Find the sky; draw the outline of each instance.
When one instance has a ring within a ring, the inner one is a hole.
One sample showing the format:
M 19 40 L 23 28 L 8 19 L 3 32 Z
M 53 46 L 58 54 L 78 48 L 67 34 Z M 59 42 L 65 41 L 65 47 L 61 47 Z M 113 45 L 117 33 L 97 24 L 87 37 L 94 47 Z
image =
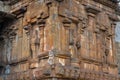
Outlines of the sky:
M 116 42 L 120 42 L 120 22 L 117 22 L 116 28 L 115 31 L 115 38 Z

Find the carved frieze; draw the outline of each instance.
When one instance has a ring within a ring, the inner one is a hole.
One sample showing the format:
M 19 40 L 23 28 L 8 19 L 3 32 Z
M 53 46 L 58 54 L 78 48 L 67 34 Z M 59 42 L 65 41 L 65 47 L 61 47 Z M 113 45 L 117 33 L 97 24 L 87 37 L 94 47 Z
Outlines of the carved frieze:
M 40 2 L 34 1 L 28 4 L 30 5 L 27 7 L 27 12 L 25 13 L 26 17 L 25 15 L 23 24 L 26 25 L 29 23 L 33 23 L 37 21 L 37 18 L 42 18 L 43 19 L 49 16 L 48 7 L 44 2 Z M 38 9 L 39 11 L 37 11 Z M 39 10 L 39 9 L 40 9 L 41 10 Z

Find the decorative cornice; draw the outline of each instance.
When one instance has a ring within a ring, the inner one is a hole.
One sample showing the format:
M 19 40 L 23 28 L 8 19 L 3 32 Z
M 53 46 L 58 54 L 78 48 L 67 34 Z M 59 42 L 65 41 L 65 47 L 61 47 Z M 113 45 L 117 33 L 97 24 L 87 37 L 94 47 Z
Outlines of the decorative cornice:
M 85 7 L 87 11 L 87 12 L 95 14 L 99 13 L 101 10 L 98 8 L 93 6 L 87 5 Z
M 27 8 L 25 7 L 19 7 L 19 8 L 11 11 L 12 14 L 18 15 L 22 13 L 26 12 Z
M 104 5 L 112 8 L 116 8 L 118 5 L 116 4 L 118 3 L 113 0 L 93 0 L 100 3 Z
M 108 14 L 109 18 L 114 21 L 119 21 L 119 19 L 117 15 L 113 14 Z

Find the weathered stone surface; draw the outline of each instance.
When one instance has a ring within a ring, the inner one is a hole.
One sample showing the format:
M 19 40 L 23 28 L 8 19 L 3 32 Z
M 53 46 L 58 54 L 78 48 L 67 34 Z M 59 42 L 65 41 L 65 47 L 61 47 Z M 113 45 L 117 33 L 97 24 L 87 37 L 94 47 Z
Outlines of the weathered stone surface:
M 117 80 L 118 77 L 116 59 L 114 38 L 115 32 L 114 33 L 115 27 L 114 21 L 117 20 L 115 12 L 115 5 L 118 4 L 108 0 L 98 0 L 100 1 L 94 0 L 27 0 L 15 1 L 10 1 L 11 8 L 10 13 L 16 15 L 16 20 L 12 21 L 5 20 L 2 24 L 4 24 L 0 28 L 1 29 L 0 36 L 0 80 L 5 77 L 5 80 L 64 80 Z

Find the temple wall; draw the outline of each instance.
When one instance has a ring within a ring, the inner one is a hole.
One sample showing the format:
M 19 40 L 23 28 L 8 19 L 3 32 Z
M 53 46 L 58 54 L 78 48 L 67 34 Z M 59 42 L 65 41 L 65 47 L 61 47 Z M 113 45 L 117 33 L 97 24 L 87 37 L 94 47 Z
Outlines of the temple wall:
M 13 22 L 6 24 L 1 33 L 2 35 L 0 38 L 0 62 L 5 64 L 1 64 L 0 70 L 1 76 L 0 80 L 57 80 L 71 80 L 69 79 L 78 80 L 118 80 L 118 73 L 116 57 L 115 40 L 114 41 L 115 33 L 115 25 L 116 27 L 115 21 L 117 21 L 117 17 L 115 11 L 116 3 L 110 2 L 112 1 L 105 0 L 104 5 L 102 1 L 103 0 L 99 0 L 102 2 L 98 2 L 95 0 L 23 0 L 11 3 L 11 10 L 8 12 L 16 15 L 16 19 Z

